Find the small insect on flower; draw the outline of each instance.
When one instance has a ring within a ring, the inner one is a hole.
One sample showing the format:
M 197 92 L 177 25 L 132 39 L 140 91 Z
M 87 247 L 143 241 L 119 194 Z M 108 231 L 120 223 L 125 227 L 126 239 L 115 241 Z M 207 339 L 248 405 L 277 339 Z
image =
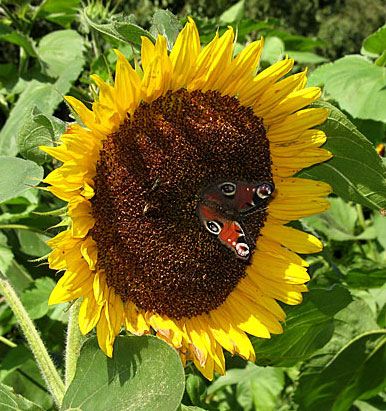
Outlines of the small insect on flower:
M 202 49 L 195 22 L 189 18 L 169 54 L 165 37 L 159 35 L 155 44 L 143 36 L 141 54 L 143 74 L 142 79 L 118 50 L 114 85 L 107 84 L 97 75 L 91 76 L 99 89 L 99 96 L 90 109 L 74 97 L 65 97 L 84 125 L 73 124 L 61 138 L 60 146 L 41 149 L 64 163 L 45 178 L 51 192 L 68 203 L 69 228 L 47 242 L 53 249 L 49 258 L 50 268 L 65 271 L 51 294 L 49 304 L 55 304 L 83 298 L 79 313 L 79 326 L 84 335 L 96 327 L 99 346 L 109 356 L 113 356 L 113 344 L 123 325 L 128 332 L 138 335 L 154 332 L 178 351 L 183 362 L 191 359 L 206 378 L 212 379 L 214 371 L 225 374 L 224 349 L 254 362 L 255 353 L 247 334 L 262 338 L 281 333 L 286 314 L 276 300 L 292 305 L 301 303 L 308 279 L 307 264 L 297 253 L 315 253 L 322 249 L 322 243 L 313 236 L 288 226 L 288 222 L 328 210 L 329 204 L 325 198 L 332 190 L 323 182 L 293 177 L 299 170 L 330 159 L 331 153 L 320 147 L 326 140 L 325 132 L 314 128 L 327 120 L 328 109 L 306 107 L 320 97 L 321 91 L 316 87 L 306 88 L 306 71 L 289 75 L 295 61 L 287 57 L 255 75 L 263 46 L 263 40 L 253 41 L 234 58 L 234 33 L 231 27 L 220 37 L 218 31 L 211 42 Z

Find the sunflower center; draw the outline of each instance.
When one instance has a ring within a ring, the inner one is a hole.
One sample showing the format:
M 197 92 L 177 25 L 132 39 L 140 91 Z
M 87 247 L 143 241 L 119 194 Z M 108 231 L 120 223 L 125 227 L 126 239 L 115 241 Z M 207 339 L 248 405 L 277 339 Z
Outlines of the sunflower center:
M 92 199 L 92 211 L 96 222 L 91 234 L 98 247 L 98 269 L 105 269 L 108 285 L 113 287 L 124 301 L 132 301 L 140 308 L 177 319 L 208 313 L 222 304 L 244 275 L 248 260 L 238 257 L 204 226 L 197 211 L 202 201 L 201 193 L 218 181 L 247 182 L 272 181 L 269 145 L 261 119 L 254 115 L 252 109 L 241 106 L 235 97 L 222 96 L 217 92 L 187 91 L 182 89 L 159 98 L 150 104 L 141 103 L 133 116 L 125 121 L 118 131 L 108 136 L 104 142 L 96 168 L 95 195 Z M 243 251 L 253 250 L 266 217 L 266 212 L 262 207 L 255 212 L 242 217 L 236 211 L 226 217 L 238 222 L 245 232 Z

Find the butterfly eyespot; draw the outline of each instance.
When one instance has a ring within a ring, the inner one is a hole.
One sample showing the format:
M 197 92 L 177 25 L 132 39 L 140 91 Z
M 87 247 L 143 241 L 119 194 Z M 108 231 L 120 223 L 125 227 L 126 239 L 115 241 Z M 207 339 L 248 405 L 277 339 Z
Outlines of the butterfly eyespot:
M 222 228 L 218 222 L 214 221 L 207 221 L 205 224 L 206 227 L 208 231 L 212 234 L 219 235 L 222 229 Z
M 272 193 L 273 191 L 273 187 L 271 184 L 265 183 L 264 183 L 257 188 L 257 194 L 260 198 L 265 199 L 269 197 Z
M 231 196 L 235 195 L 236 191 L 236 184 L 229 182 L 228 182 L 221 184 L 221 187 L 220 187 L 223 194 L 227 196 Z
M 238 243 L 235 248 L 236 249 L 236 253 L 241 257 L 245 258 L 249 256 L 250 252 L 250 249 L 248 245 L 244 243 Z

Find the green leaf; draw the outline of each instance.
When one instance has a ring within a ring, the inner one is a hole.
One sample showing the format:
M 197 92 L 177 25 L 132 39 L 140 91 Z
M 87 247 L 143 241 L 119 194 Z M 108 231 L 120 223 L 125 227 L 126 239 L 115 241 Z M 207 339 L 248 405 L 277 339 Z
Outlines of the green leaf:
M 87 7 L 84 10 L 84 16 L 87 23 L 94 29 L 100 32 L 116 39 L 130 44 L 131 43 L 141 45 L 141 36 L 145 36 L 155 42 L 154 38 L 150 33 L 134 23 L 134 19 L 133 16 L 117 16 L 108 23 L 100 24 L 94 22 L 88 17 L 87 12 Z
M 284 373 L 282 369 L 270 367 L 260 367 L 249 362 L 244 369 L 235 368 L 228 370 L 225 376 L 221 376 L 208 387 L 208 395 L 210 396 L 214 394 L 228 386 L 236 385 L 237 401 L 242 409 L 252 409 L 269 411 L 277 409 L 277 399 L 284 386 Z
M 27 255 L 40 257 L 45 255 L 49 253 L 51 249 L 45 242 L 51 238 L 48 236 L 34 232 L 25 230 L 18 230 L 17 234 L 20 244 L 20 250 Z
M 43 410 L 40 406 L 28 400 L 20 395 L 15 393 L 12 387 L 0 383 L 0 401 L 1 409 L 5 411 L 10 410 L 36 411 Z
M 373 57 L 381 56 L 386 49 L 386 25 L 377 30 L 377 31 L 364 39 L 363 43 L 361 53 Z
M 34 57 L 37 57 L 37 53 L 35 47 L 34 41 L 29 37 L 24 34 L 14 30 L 8 26 L 0 22 L 0 40 L 9 42 L 17 45 L 23 48 L 27 55 Z
M 339 106 L 354 117 L 386 122 L 386 110 L 383 109 L 386 105 L 386 89 L 385 84 L 386 72 L 386 68 L 375 65 L 362 56 L 356 55 L 344 57 L 332 63 L 326 64 L 321 66 L 311 73 L 308 82 L 309 86 L 314 86 L 323 85 L 326 93 L 339 103 Z
M 7 93 L 10 93 L 13 88 L 17 82 L 18 78 L 18 73 L 16 68 L 14 64 L 10 63 L 6 64 L 0 64 L 0 89 L 3 88 L 5 89 Z
M 39 15 L 45 19 L 51 21 L 60 25 L 66 28 L 70 26 L 71 22 L 73 22 L 77 14 L 77 9 L 80 3 L 80 0 L 47 0 L 43 3 L 42 3 Z
M 12 286 L 19 294 L 34 281 L 25 268 L 14 259 L 13 258 L 7 269 L 2 273 L 7 277 L 10 282 Z
M 24 160 L 19 158 L 0 156 L 0 174 L 1 178 L 0 183 L 0 204 L 12 198 L 31 188 L 29 187 L 38 185 L 43 177 L 43 168 L 28 160 Z
M 316 411 L 321 410 L 342 411 L 349 410 L 353 402 L 358 398 L 369 398 L 382 390 L 386 384 L 385 360 L 386 350 L 386 330 L 381 330 L 360 335 L 339 351 L 330 362 L 325 365 L 322 369 L 305 374 L 300 378 L 298 387 L 295 394 L 295 399 L 300 406 L 300 410 L 311 410 Z
M 138 405 L 144 411 L 148 410 L 173 411 L 179 407 L 184 390 L 184 371 L 177 352 L 163 341 L 153 336 L 131 337 L 118 336 L 114 345 L 113 359 L 107 358 L 98 346 L 96 338 L 91 338 L 84 343 L 78 361 L 75 377 L 65 395 L 62 406 L 62 410 L 79 408 L 83 411 L 122 410 L 138 410 Z
M 18 345 L 7 352 L 2 361 L 0 372 L 0 381 L 2 381 L 10 374 L 14 371 L 21 367 L 27 360 L 32 359 L 32 355 L 30 350 L 24 345 Z
M 19 131 L 22 126 L 25 115 L 30 113 L 36 103 L 42 111 L 47 113 L 52 112 L 55 108 L 63 99 L 53 85 L 49 83 L 40 82 L 36 80 L 31 81 L 27 82 L 25 87 L 0 133 L 0 153 L 13 156 L 17 154 L 18 151 L 17 138 Z
M 18 145 L 20 154 L 25 158 L 41 165 L 51 158 L 48 154 L 39 149 L 40 145 L 52 146 L 54 141 L 57 141 L 60 136 L 66 131 L 66 123 L 54 117 L 44 115 L 36 105 L 31 108 L 30 114 L 25 116 L 24 120 L 19 132 L 18 139 Z
M 192 404 L 195 405 L 199 405 L 205 401 L 207 394 L 207 389 L 206 385 L 203 380 L 199 375 L 189 374 L 186 379 L 186 391 L 189 397 Z
M 381 264 L 378 265 L 371 261 L 363 260 L 361 262 L 349 267 L 347 272 L 345 274 L 345 280 L 350 288 L 360 289 L 364 289 L 377 288 L 382 287 L 386 282 L 386 267 Z
M 55 283 L 52 279 L 47 277 L 43 277 L 35 280 L 28 289 L 24 290 L 21 296 L 21 300 L 24 306 L 32 319 L 37 319 L 42 317 L 47 314 L 49 309 L 48 302 L 49 297 L 55 285 Z
M 385 217 L 379 213 L 377 213 L 374 217 L 374 226 L 376 233 L 377 239 L 385 251 L 386 249 L 386 217 Z
M 220 15 L 219 20 L 220 24 L 224 24 L 237 22 L 241 20 L 244 16 L 245 12 L 245 0 L 241 0 L 226 10 Z
M 48 34 L 41 39 L 39 45 L 39 55 L 41 59 L 47 66 L 47 73 L 54 78 L 58 78 L 55 84 L 59 93 L 65 94 L 69 90 L 71 83 L 77 79 L 82 70 L 85 60 L 83 55 L 84 49 L 84 41 L 80 34 L 73 30 L 59 30 Z M 37 105 L 45 112 L 49 114 L 54 111 L 43 110 L 38 102 Z
M 84 45 L 83 39 L 79 34 L 72 30 L 63 30 L 51 33 L 43 37 L 39 45 L 39 52 L 42 61 L 45 65 L 49 74 L 56 77 L 56 83 L 41 82 L 34 79 L 25 83 L 25 87 L 0 133 L 0 153 L 8 155 L 16 155 L 18 151 L 17 142 L 17 137 L 25 116 L 30 114 L 32 108 L 36 105 L 41 111 L 47 115 L 52 114 L 57 106 L 62 100 L 61 94 L 66 94 L 69 90 L 73 81 L 77 79 L 82 69 L 85 59 L 83 55 Z
M 325 47 L 329 44 L 320 39 L 313 38 L 309 37 L 305 37 L 291 34 L 287 32 L 279 30 L 267 30 L 267 36 L 274 36 L 279 38 L 283 41 L 286 50 L 290 50 L 307 52 L 312 51 L 317 47 Z
M 285 385 L 284 373 L 282 369 L 268 367 L 264 369 L 260 367 L 255 377 L 250 382 L 250 389 L 252 396 L 254 408 L 256 410 L 274 411 L 278 409 L 277 404 L 279 396 Z
M 286 366 L 291 366 L 303 360 L 307 359 L 317 350 L 324 346 L 330 339 L 333 334 L 334 328 L 334 324 L 333 319 L 336 314 L 350 303 L 351 297 L 348 291 L 342 287 L 335 286 L 331 290 L 315 289 L 311 290 L 308 294 L 305 294 L 304 301 L 300 306 L 292 307 L 286 307 L 287 317 L 283 335 L 272 335 L 271 340 L 266 340 L 252 337 L 252 343 L 256 353 L 257 363 L 263 365 Z
M 264 47 L 262 52 L 261 59 L 262 61 L 266 61 L 270 64 L 272 64 L 280 59 L 284 52 L 285 47 L 284 44 L 280 38 L 276 37 L 267 37 L 265 40 Z
M 354 206 L 350 205 L 340 198 L 330 198 L 331 209 L 321 214 L 309 217 L 303 219 L 306 223 L 314 229 L 322 233 L 329 239 L 337 241 L 361 240 L 376 239 L 376 231 L 374 227 L 370 226 L 360 233 L 356 234 L 355 232 L 357 217 L 357 212 Z
M 20 347 L 18 346 L 10 350 L 4 359 L 5 375 L 1 382 L 5 384 L 11 386 L 16 393 L 37 404 L 45 410 L 51 410 L 53 405 L 53 401 L 51 397 L 48 393 L 45 387 L 45 383 L 40 373 L 40 371 L 30 351 L 25 347 Z M 24 410 L 23 408 L 16 410 Z M 33 408 L 35 409 L 39 410 L 39 408 Z
M 168 50 L 172 49 L 176 39 L 182 27 L 180 22 L 176 16 L 167 10 L 157 10 L 154 14 L 152 18 L 152 24 L 149 31 L 153 38 L 157 38 L 159 34 L 164 36 L 167 41 L 167 46 Z
M 13 253 L 10 247 L 8 246 L 7 242 L 7 238 L 0 230 L 0 271 L 4 274 L 11 264 L 14 257 Z
M 314 53 L 306 51 L 295 51 L 286 49 L 286 53 L 289 57 L 294 59 L 295 63 L 308 64 L 319 64 L 327 61 L 329 60 L 324 57 L 320 56 Z
M 381 67 L 385 67 L 386 65 L 386 49 L 382 54 L 374 63 L 376 65 Z
M 322 100 L 313 104 L 312 107 L 324 107 L 329 109 L 330 113 L 326 122 L 317 128 L 324 131 L 328 137 L 327 141 L 323 147 L 332 152 L 334 157 L 326 162 L 310 167 L 300 172 L 298 176 L 326 182 L 330 184 L 337 195 L 346 200 L 352 201 L 377 210 L 386 208 L 386 168 L 383 164 L 381 158 L 372 145 L 338 109 Z

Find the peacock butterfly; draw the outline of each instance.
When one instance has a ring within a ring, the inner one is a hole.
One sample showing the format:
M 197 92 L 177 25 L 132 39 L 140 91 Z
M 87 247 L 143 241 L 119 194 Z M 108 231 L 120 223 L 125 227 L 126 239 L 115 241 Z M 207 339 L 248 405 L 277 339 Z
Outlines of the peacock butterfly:
M 197 210 L 201 222 L 207 231 L 211 234 L 218 237 L 221 243 L 232 250 L 239 259 L 248 262 L 252 254 L 251 246 L 248 243 L 246 233 L 242 226 L 243 218 L 249 214 L 262 210 L 266 207 L 267 202 L 274 190 L 274 186 L 273 182 L 264 181 L 259 183 L 254 183 L 222 181 L 213 185 L 209 186 L 201 193 L 200 200 Z

